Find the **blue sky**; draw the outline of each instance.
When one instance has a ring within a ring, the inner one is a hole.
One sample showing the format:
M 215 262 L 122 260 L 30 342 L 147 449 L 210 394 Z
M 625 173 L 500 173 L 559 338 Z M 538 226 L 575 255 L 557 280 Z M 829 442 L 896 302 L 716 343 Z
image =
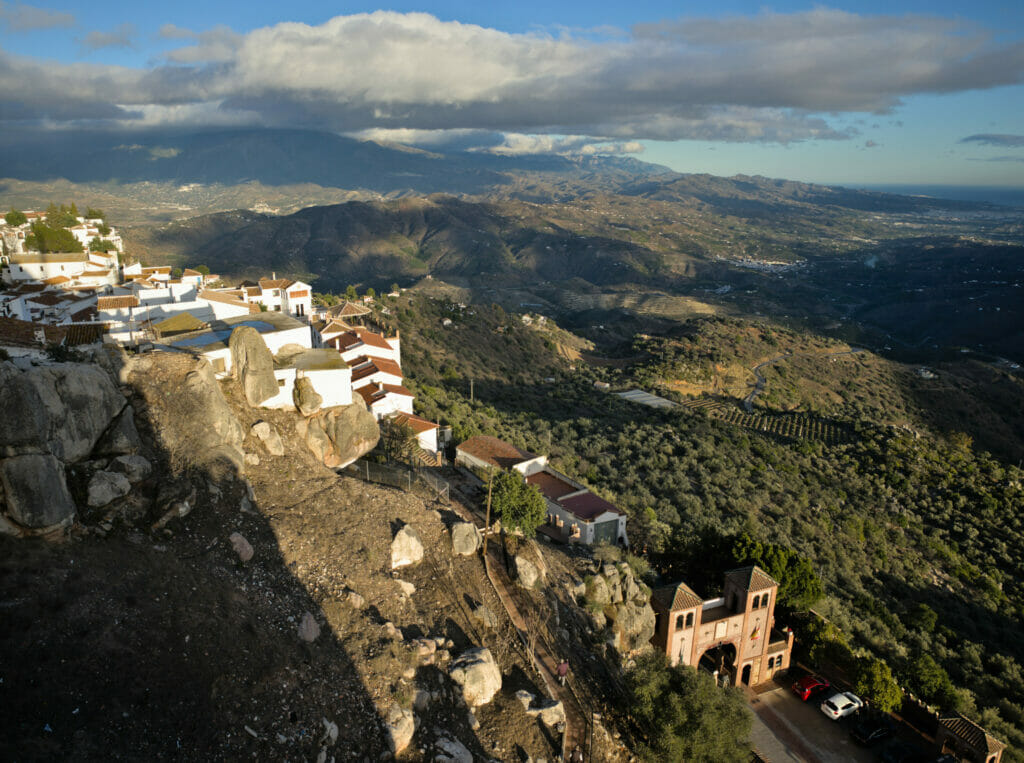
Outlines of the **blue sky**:
M 973 3 L 915 1 L 761 5 L 730 0 L 713 3 L 456 2 L 371 4 L 297 1 L 236 3 L 40 2 L 1 2 L 0 10 L 0 118 L 0 128 L 89 126 L 106 129 L 170 126 L 245 125 L 323 129 L 364 138 L 513 154 L 550 151 L 564 154 L 623 153 L 689 172 L 764 175 L 819 182 L 1024 186 L 1024 3 L 1008 0 Z

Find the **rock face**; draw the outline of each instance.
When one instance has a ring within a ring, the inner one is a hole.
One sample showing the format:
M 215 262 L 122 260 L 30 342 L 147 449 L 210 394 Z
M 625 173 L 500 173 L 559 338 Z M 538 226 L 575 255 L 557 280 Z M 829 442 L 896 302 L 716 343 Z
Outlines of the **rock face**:
M 341 465 L 350 463 L 371 450 L 376 446 L 380 436 L 379 426 L 373 414 L 366 408 L 365 403 L 361 403 L 332 408 L 328 410 L 322 421 L 323 428 L 333 444 Z
M 21 371 L 12 363 L 1 363 L 0 368 L 0 419 L 4 424 L 0 429 L 0 456 L 50 453 L 67 464 L 88 458 L 100 439 L 127 405 L 107 373 L 97 366 L 73 363 L 57 364 Z
M 461 522 L 454 524 L 451 530 L 453 553 L 463 556 L 468 556 L 474 554 L 479 548 L 481 544 L 481 536 L 479 530 L 474 524 L 466 522 Z
M 609 604 L 611 601 L 611 597 L 608 585 L 604 578 L 600 575 L 596 575 L 587 581 L 586 588 L 586 598 L 589 603 L 601 605 Z
M 244 465 L 244 458 L 241 446 L 244 436 L 242 427 L 229 407 L 217 382 L 212 367 L 204 360 L 200 360 L 184 379 L 182 394 L 187 395 L 188 405 L 183 407 L 161 427 L 161 438 L 170 449 L 197 466 L 208 466 L 225 459 L 235 465 L 239 471 Z
M 388 712 L 386 727 L 387 740 L 391 751 L 394 755 L 399 755 L 409 746 L 415 731 L 415 720 L 412 710 L 404 709 L 397 704 L 392 704 Z
M 438 754 L 434 759 L 434 763 L 473 763 L 474 757 L 467 748 L 459 741 L 445 736 L 443 736 L 437 740 L 436 745 L 438 749 Z
M 300 377 L 296 379 L 293 391 L 293 401 L 295 406 L 302 415 L 308 417 L 313 415 L 320 410 L 323 401 L 322 396 L 317 393 L 311 381 L 308 377 Z
M 131 406 L 126 406 L 122 412 L 114 421 L 98 442 L 93 451 L 94 456 L 114 456 L 132 454 L 136 453 L 141 447 L 141 442 L 135 425 L 134 412 Z
M 464 653 L 451 663 L 449 673 L 453 681 L 461 686 L 464 700 L 469 707 L 474 708 L 487 704 L 502 687 L 501 673 L 489 649 L 485 648 L 473 648 Z
M 560 723 L 564 723 L 566 719 L 563 703 L 560 701 L 548 699 L 544 699 L 538 703 L 535 707 L 526 709 L 527 714 L 533 717 L 539 717 L 542 722 L 549 727 L 553 727 Z
M 540 574 L 536 566 L 529 560 L 520 554 L 515 556 L 515 563 L 518 583 L 525 588 L 532 589 L 538 582 Z
M 284 455 L 285 451 L 283 442 L 277 430 L 269 423 L 265 421 L 259 421 L 252 425 L 252 431 L 262 443 L 268 454 L 275 456 L 280 456 Z
M 628 602 L 617 607 L 615 616 L 614 629 L 617 648 L 626 653 L 630 653 L 643 650 L 649 647 L 649 643 L 654 634 L 656 625 L 656 618 L 653 610 L 648 603 Z
M 76 508 L 67 488 L 63 464 L 52 455 L 25 455 L 6 459 L 0 463 L 0 484 L 2 484 L 8 512 L 15 521 L 28 528 L 43 528 L 69 521 L 75 516 Z
M 240 381 L 247 401 L 250 406 L 257 406 L 278 393 L 278 386 L 273 371 L 273 358 L 260 333 L 251 326 L 239 326 L 232 331 L 229 341 L 234 376 Z
M 399 530 L 393 540 L 391 550 L 391 568 L 395 569 L 419 563 L 423 557 L 423 546 L 418 534 L 412 526 L 406 525 Z
M 126 495 L 131 491 L 131 483 L 123 474 L 107 471 L 98 471 L 92 477 L 88 486 L 88 505 L 95 508 L 105 506 L 113 501 Z

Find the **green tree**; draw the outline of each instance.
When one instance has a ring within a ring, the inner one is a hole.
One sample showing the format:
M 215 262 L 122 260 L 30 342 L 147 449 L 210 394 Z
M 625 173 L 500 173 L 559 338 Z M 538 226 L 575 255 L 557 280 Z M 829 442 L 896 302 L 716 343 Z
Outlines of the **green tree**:
M 27 222 L 27 217 L 23 212 L 12 207 L 10 211 L 6 214 L 5 219 L 6 223 L 13 226 L 20 226 Z
M 97 252 L 101 252 L 116 251 L 117 247 L 113 242 L 99 237 L 94 237 L 89 244 L 90 251 Z
M 346 290 L 345 295 L 348 300 L 353 301 L 358 298 L 358 294 L 355 285 L 349 285 Z
M 62 204 L 58 207 L 55 203 L 51 203 L 47 209 L 46 218 L 46 223 L 53 228 L 66 228 L 71 227 L 77 224 L 77 216 L 70 211 L 66 206 Z
M 105 236 L 109 235 L 112 229 L 106 223 L 102 223 L 96 227 L 100 235 Z
M 375 298 L 376 294 L 375 290 L 371 287 L 368 287 L 366 291 L 366 296 L 372 298 L 370 299 Z
M 106 217 L 105 213 L 102 210 L 90 207 L 88 207 L 86 213 L 85 217 L 88 219 L 105 219 Z
M 400 289 L 398 284 L 396 283 L 392 283 L 390 289 L 391 293 L 400 293 Z
M 874 706 L 885 712 L 891 712 L 899 709 L 902 703 L 902 692 L 895 679 L 889 667 L 883 660 L 873 657 L 860 657 L 856 662 L 855 668 L 856 676 L 854 690 L 859 696 L 869 698 Z
M 536 528 L 546 520 L 546 503 L 544 497 L 535 486 L 526 484 L 519 472 L 503 471 L 496 475 L 493 486 L 492 506 L 495 513 L 506 527 L 519 529 L 528 538 L 535 536 Z
M 171 277 L 174 279 L 180 279 L 183 274 L 183 270 L 179 266 L 171 269 Z
M 658 652 L 651 652 L 639 658 L 635 667 L 626 675 L 627 689 L 630 696 L 630 710 L 647 737 L 641 751 L 643 759 L 654 761 L 696 761 L 712 763 L 750 760 L 750 749 L 748 741 L 751 725 L 751 715 L 738 688 L 720 689 L 711 676 L 683 666 L 670 667 L 664 655 Z
M 411 464 L 418 445 L 416 433 L 408 423 L 393 417 L 384 419 L 380 423 L 380 433 L 379 448 L 383 453 L 388 463 L 402 463 Z
M 57 252 L 67 253 L 72 252 L 82 252 L 83 248 L 80 242 L 65 228 L 55 228 L 43 223 L 32 223 L 30 235 L 26 236 L 25 244 L 26 248 L 35 249 L 42 253 Z
M 211 272 L 209 267 L 205 265 L 198 265 L 192 269 L 198 272 L 204 276 L 209 276 Z
M 733 545 L 735 561 L 739 564 L 756 564 L 760 566 L 779 583 L 778 599 L 781 604 L 799 610 L 808 610 L 824 596 L 824 588 L 809 561 L 790 549 L 783 546 L 757 541 L 748 534 L 744 533 L 737 537 Z

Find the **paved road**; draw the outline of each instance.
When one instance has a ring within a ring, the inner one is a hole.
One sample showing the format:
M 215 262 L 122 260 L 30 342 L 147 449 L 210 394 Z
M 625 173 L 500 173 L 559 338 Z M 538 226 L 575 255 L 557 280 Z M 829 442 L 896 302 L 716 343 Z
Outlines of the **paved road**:
M 785 761 L 806 761 L 810 763 L 870 763 L 876 759 L 871 752 L 855 744 L 849 736 L 845 721 L 832 721 L 819 711 L 820 699 L 804 703 L 786 689 L 780 687 L 760 695 L 750 703 L 755 716 L 752 732 L 752 744 L 772 763 L 781 763 Z

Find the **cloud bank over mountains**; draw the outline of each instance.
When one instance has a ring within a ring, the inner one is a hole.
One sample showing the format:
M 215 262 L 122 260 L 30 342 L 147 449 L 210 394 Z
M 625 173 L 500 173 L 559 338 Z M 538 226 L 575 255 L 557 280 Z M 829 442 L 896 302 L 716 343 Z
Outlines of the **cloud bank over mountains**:
M 242 125 L 310 128 L 436 147 L 448 145 L 513 154 L 537 152 L 614 153 L 642 151 L 640 140 L 704 140 L 783 143 L 851 138 L 837 114 L 891 112 L 910 95 L 948 93 L 1018 84 L 1024 81 L 1024 40 L 997 40 L 990 31 L 962 22 L 926 16 L 865 16 L 821 8 L 806 12 L 720 19 L 683 19 L 598 38 L 572 35 L 516 34 L 436 18 L 427 14 L 383 12 L 336 17 L 318 26 L 283 23 L 241 34 L 223 26 L 199 32 L 167 24 L 160 37 L 181 43 L 162 60 L 145 69 L 86 64 L 63 64 L 0 52 L 0 125 L 98 126 L 103 127 Z M 1 4 L 0 16 L 7 24 L 58 23 L 67 19 L 30 19 L 21 5 Z

